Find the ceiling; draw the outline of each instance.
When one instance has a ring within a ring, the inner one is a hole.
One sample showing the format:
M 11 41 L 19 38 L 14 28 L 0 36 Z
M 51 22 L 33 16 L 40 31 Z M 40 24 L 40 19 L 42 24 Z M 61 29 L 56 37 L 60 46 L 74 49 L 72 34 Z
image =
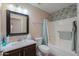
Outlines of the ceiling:
M 41 9 L 51 14 L 56 11 L 60 9 L 68 6 L 72 4 L 73 3 L 32 3 L 30 4 Z

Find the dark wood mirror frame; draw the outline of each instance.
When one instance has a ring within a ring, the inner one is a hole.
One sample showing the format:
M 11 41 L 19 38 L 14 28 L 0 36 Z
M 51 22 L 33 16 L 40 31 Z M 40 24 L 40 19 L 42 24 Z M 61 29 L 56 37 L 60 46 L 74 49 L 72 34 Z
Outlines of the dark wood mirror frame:
M 6 10 L 6 36 L 11 36 L 20 35 L 24 35 L 29 33 L 29 16 L 24 14 L 12 11 L 8 10 Z M 11 28 L 9 27 L 11 27 L 10 23 L 11 25 L 10 21 L 11 21 L 10 15 L 11 13 L 24 16 L 27 17 L 26 22 L 27 20 L 26 24 L 27 28 L 25 29 L 27 29 L 25 33 L 11 33 Z

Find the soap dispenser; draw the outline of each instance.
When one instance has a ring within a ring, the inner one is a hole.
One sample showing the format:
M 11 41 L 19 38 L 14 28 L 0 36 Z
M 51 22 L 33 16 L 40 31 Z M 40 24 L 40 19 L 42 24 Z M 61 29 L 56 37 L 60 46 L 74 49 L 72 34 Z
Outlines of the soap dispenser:
M 1 49 L 2 45 L 1 47 L 2 43 L 2 35 L 0 33 L 0 51 Z
M 3 35 L 2 41 L 2 45 L 3 47 L 6 46 L 7 42 L 6 43 L 6 39 Z

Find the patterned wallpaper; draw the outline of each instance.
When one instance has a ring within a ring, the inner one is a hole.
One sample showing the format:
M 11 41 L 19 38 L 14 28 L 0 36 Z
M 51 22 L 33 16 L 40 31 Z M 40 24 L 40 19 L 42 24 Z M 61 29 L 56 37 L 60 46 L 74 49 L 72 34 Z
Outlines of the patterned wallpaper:
M 63 19 L 75 17 L 77 16 L 77 4 L 75 3 L 65 8 L 61 9 L 56 12 L 54 12 L 52 17 L 51 21 L 54 21 Z

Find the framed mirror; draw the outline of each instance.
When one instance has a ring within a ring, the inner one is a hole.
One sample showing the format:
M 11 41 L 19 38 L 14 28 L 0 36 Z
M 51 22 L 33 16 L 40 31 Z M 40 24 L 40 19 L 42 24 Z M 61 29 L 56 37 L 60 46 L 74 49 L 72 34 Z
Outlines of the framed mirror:
M 7 9 L 6 14 L 7 24 L 6 22 L 7 26 L 6 25 L 7 29 L 6 32 L 7 30 L 7 36 L 10 35 L 8 36 L 20 35 L 24 35 L 29 33 L 29 16 L 24 14 L 12 11 L 8 10 Z

